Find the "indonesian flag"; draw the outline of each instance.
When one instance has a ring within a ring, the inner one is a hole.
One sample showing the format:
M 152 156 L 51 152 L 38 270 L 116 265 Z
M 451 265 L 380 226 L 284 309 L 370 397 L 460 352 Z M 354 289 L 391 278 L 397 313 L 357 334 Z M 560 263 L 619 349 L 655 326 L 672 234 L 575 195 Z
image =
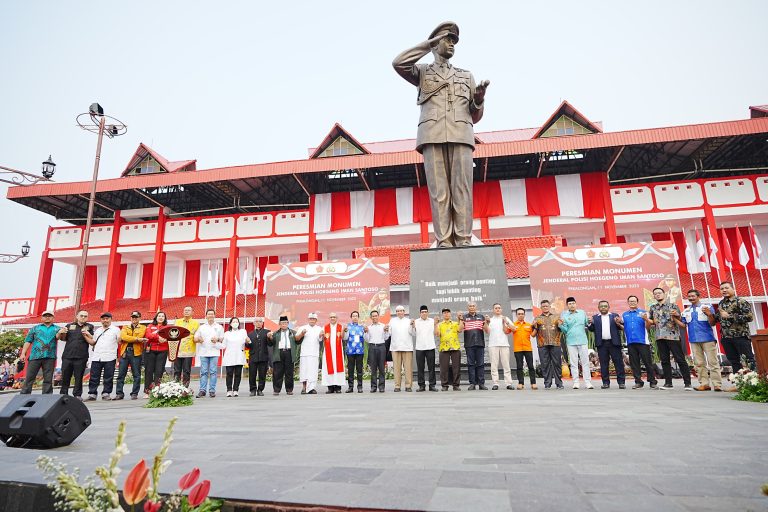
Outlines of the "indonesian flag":
M 740 265 L 746 268 L 746 266 L 750 260 L 749 253 L 743 240 L 740 231 L 737 227 L 736 232 L 736 241 L 738 249 L 738 257 Z
M 719 262 L 717 256 L 718 249 L 709 227 L 707 227 L 708 241 L 710 247 L 710 251 L 709 258 L 711 267 L 719 270 Z
M 707 256 L 703 241 L 700 236 L 698 229 L 695 230 L 696 238 L 696 244 L 695 249 L 698 263 L 702 264 L 704 269 L 706 269 L 707 261 Z
M 762 248 L 754 229 L 750 223 L 749 229 L 749 233 L 751 240 L 752 250 L 755 257 L 755 268 L 762 268 L 760 262 L 762 255 Z
M 729 240 L 725 232 L 725 229 L 722 229 L 722 238 L 723 256 L 725 264 L 729 269 L 732 269 L 733 263 L 733 256 Z

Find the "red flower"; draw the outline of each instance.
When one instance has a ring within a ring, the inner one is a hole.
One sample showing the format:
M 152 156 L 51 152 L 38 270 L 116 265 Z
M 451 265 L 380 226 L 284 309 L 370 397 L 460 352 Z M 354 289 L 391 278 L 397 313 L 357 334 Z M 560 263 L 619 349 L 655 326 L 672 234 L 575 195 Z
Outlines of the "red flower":
M 188 498 L 188 502 L 191 507 L 196 507 L 202 503 L 207 498 L 210 488 L 211 482 L 208 480 L 203 480 L 203 481 L 194 486 L 190 491 Z
M 160 511 L 162 507 L 162 503 L 157 501 L 157 503 L 147 500 L 149 501 L 145 502 L 144 508 L 144 512 L 158 512 Z
M 150 482 L 149 475 L 149 471 L 143 458 L 135 465 L 126 478 L 123 490 L 124 499 L 128 505 L 133 505 L 142 501 L 146 496 Z
M 183 476 L 181 478 L 179 482 L 179 488 L 183 491 L 193 486 L 197 481 L 200 475 L 200 469 L 196 467 L 195 468 Z

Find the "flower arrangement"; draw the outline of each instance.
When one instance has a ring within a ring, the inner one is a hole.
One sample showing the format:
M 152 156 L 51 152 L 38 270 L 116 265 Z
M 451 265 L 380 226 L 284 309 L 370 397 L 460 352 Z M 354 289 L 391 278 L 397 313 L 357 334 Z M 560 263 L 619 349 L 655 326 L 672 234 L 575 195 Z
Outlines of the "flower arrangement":
M 729 380 L 737 387 L 737 392 L 733 399 L 739 400 L 764 403 L 768 403 L 768 377 L 759 374 L 746 368 L 742 369 L 729 375 Z
M 158 386 L 154 387 L 150 392 L 150 397 L 145 407 L 149 408 L 166 407 L 176 407 L 192 405 L 194 402 L 193 394 L 190 390 L 180 383 L 173 381 L 168 382 L 163 382 Z
M 199 482 L 200 468 L 195 468 L 180 478 L 177 490 L 167 497 L 158 492 L 160 478 L 172 461 L 164 459 L 172 439 L 172 430 L 178 418 L 173 418 L 167 427 L 160 450 L 154 457 L 152 468 L 148 467 L 144 459 L 140 460 L 127 475 L 123 486 L 122 497 L 117 485 L 117 478 L 120 472 L 118 465 L 123 456 L 129 453 L 125 440 L 126 421 L 122 421 L 119 426 L 115 446 L 107 465 L 96 468 L 95 475 L 87 476 L 83 483 L 79 483 L 79 470 L 68 473 L 66 465 L 51 457 L 42 456 L 37 459 L 37 466 L 53 481 L 48 484 L 55 498 L 55 510 L 62 512 L 118 512 L 142 510 L 146 512 L 214 512 L 222 510 L 223 501 L 208 498 L 211 483 L 208 479 Z M 129 507 L 124 510 L 123 503 Z

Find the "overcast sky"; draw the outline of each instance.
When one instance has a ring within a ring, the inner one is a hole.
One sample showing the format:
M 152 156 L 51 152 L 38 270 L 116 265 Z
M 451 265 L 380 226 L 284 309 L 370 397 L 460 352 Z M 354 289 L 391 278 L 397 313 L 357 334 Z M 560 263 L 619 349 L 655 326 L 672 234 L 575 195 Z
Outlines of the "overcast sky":
M 490 79 L 484 118 L 475 129 L 485 131 L 540 126 L 564 98 L 609 131 L 747 118 L 749 105 L 768 103 L 767 29 L 768 1 L 526 2 L 388 2 L 245 2 L 140 1 L 124 2 L 3 2 L 0 6 L 0 165 L 37 173 L 49 153 L 57 164 L 56 182 L 90 180 L 97 137 L 76 127 L 75 117 L 95 101 L 129 126 L 127 135 L 104 142 L 100 178 L 118 177 L 141 141 L 171 160 L 197 159 L 198 170 L 221 166 L 307 158 L 307 148 L 318 144 L 337 121 L 362 142 L 416 137 L 416 89 L 396 75 L 390 64 L 395 54 L 424 40 L 440 21 L 454 20 L 461 29 L 453 64 L 471 70 L 477 80 Z M 0 265 L 0 298 L 33 296 L 47 225 L 58 225 L 54 218 L 6 200 L 3 186 L 0 210 L 3 225 L 0 252 L 16 252 L 27 239 L 32 247 L 30 258 L 12 265 Z M 55 265 L 52 294 L 71 294 L 71 270 Z

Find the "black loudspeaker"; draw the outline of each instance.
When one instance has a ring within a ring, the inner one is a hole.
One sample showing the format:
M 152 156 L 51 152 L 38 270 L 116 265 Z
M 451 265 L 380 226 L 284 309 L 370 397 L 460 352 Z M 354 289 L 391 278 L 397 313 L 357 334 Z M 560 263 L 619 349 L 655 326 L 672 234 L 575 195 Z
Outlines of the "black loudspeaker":
M 0 412 L 0 440 L 10 447 L 45 449 L 70 445 L 91 423 L 90 414 L 86 406 L 79 400 L 68 395 L 50 394 L 30 394 L 15 396 Z

